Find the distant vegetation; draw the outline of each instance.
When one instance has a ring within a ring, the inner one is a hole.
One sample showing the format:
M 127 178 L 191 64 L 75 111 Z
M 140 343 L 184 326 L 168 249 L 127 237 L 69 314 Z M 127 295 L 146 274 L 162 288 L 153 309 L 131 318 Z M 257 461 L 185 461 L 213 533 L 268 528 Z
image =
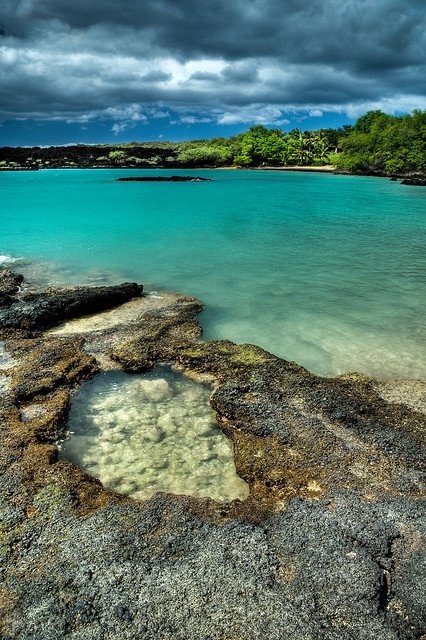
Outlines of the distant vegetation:
M 335 160 L 337 167 L 351 172 L 389 174 L 426 173 L 426 111 L 416 110 L 413 114 L 398 117 L 387 115 L 380 111 L 370 111 L 358 119 L 355 125 L 346 131 L 346 135 L 340 140 L 341 152 Z
M 295 129 L 287 133 L 279 129 L 269 129 L 260 125 L 254 126 L 244 133 L 228 138 L 219 138 L 181 142 L 136 142 L 114 145 L 78 145 L 46 148 L 40 147 L 26 148 L 0 147 L 0 169 L 28 169 L 70 167 L 84 167 L 189 168 L 234 166 L 240 167 L 319 166 L 333 163 L 338 169 L 354 173 L 388 175 L 426 172 L 426 112 L 414 111 L 412 115 L 400 116 L 390 116 L 378 111 L 370 111 L 360 118 L 353 127 L 347 125 L 340 129 L 323 129 L 316 131 L 303 131 Z

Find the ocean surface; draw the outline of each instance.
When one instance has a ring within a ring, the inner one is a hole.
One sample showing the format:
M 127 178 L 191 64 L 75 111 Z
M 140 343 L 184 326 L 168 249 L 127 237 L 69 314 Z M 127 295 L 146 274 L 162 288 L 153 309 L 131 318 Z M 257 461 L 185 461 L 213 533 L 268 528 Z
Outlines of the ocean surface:
M 207 338 L 227 338 L 239 343 L 252 342 L 284 358 L 296 361 L 316 373 L 329 376 L 357 370 L 380 378 L 426 378 L 425 323 L 426 312 L 425 239 L 426 190 L 376 178 L 290 172 L 234 171 L 49 170 L 34 172 L 0 172 L 0 264 L 16 268 L 32 280 L 47 283 L 81 283 L 100 284 L 139 280 L 151 291 L 174 290 L 199 297 L 207 306 L 200 318 Z M 163 183 L 117 183 L 116 177 L 130 175 L 151 175 L 190 174 L 213 178 L 213 182 Z

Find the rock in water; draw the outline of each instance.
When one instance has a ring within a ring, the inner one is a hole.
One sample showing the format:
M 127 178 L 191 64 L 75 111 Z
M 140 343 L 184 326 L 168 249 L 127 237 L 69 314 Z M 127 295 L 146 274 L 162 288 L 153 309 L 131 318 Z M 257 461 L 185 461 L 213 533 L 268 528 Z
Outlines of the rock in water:
M 8 269 L 0 269 L 0 307 L 9 306 L 14 302 L 14 295 L 18 292 L 23 281 L 23 276 L 15 273 Z
M 15 331 L 40 331 L 53 327 L 68 319 L 96 313 L 121 304 L 141 295 L 143 291 L 143 286 L 136 283 L 125 283 L 114 286 L 96 287 L 84 287 L 52 288 L 36 293 L 27 293 L 11 296 L 18 288 L 23 279 L 19 274 L 7 273 L 3 276 L 4 286 L 2 291 L 2 283 L 0 279 L 0 306 L 7 307 L 0 309 L 0 336 L 9 335 Z
M 408 177 L 401 180 L 401 184 L 413 186 L 426 186 L 426 177 L 420 176 L 411 176 L 413 177 Z
M 122 177 L 117 179 L 116 181 L 125 182 L 202 182 L 211 181 L 211 179 L 203 177 L 195 176 L 184 176 L 175 175 L 171 176 L 142 176 Z

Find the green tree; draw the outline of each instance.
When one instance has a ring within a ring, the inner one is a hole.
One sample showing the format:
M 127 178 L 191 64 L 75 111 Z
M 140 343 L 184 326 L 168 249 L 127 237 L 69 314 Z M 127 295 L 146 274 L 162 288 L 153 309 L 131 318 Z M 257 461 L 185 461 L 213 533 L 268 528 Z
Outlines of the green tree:
M 266 165 L 277 166 L 284 163 L 287 155 L 287 147 L 284 133 L 278 129 L 268 129 L 261 125 L 252 126 L 246 133 L 239 135 L 239 150 L 234 159 L 235 164 L 242 166 L 257 166 Z
M 209 166 L 222 166 L 231 161 L 230 155 L 226 148 L 217 146 L 210 146 L 207 144 L 204 145 L 190 146 L 185 147 L 180 150 L 177 157 L 177 161 L 184 166 L 196 167 Z
M 124 164 L 127 158 L 127 154 L 123 151 L 119 150 L 113 150 L 115 151 L 110 151 L 108 155 L 108 158 L 112 163 L 117 164 Z
M 338 166 L 351 171 L 396 174 L 426 170 L 426 111 L 415 111 L 412 115 L 400 116 L 391 116 L 378 111 L 370 111 L 360 118 L 346 137 L 340 141 L 342 152 L 337 162 Z

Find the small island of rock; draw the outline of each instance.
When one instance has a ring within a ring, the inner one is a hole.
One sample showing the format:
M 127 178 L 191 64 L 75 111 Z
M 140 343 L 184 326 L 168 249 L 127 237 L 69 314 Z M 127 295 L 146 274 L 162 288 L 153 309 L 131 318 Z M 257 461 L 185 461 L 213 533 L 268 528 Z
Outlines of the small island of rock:
M 143 176 L 121 177 L 116 179 L 116 181 L 129 182 L 196 182 L 211 181 L 211 179 L 197 176 L 183 176 L 173 175 L 171 176 Z

